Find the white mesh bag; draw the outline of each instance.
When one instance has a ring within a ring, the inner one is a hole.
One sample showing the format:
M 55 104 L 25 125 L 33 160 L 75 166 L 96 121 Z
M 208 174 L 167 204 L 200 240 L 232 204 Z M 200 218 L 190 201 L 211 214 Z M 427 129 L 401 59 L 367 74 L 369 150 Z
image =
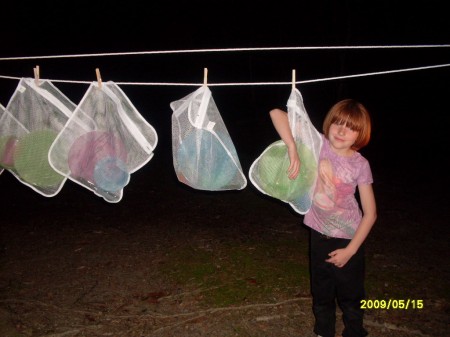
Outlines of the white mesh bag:
M 154 128 L 145 120 L 118 86 L 111 81 L 104 83 L 93 82 L 90 86 L 69 120 L 50 148 L 49 161 L 52 167 L 58 172 L 73 181 L 90 190 L 108 202 L 113 203 L 119 202 L 123 195 L 123 188 L 130 182 L 130 174 L 136 171 L 143 166 L 152 158 L 154 149 L 157 143 L 157 134 Z
M 72 114 L 76 106 L 50 82 L 46 80 L 40 80 L 37 84 L 35 79 L 22 77 L 0 120 L 0 136 L 1 166 L 9 171 L 21 182 L 46 197 L 51 197 L 57 194 L 64 185 L 66 178 L 54 170 L 50 165 L 48 158 L 49 148 Z
M 172 144 L 174 168 L 179 181 L 195 189 L 212 191 L 239 190 L 246 186 L 247 181 L 243 172 L 233 143 L 228 132 L 208 87 L 204 85 L 192 93 L 180 100 L 172 102 L 170 105 L 173 111 L 172 118 Z
M 6 146 L 8 142 L 8 138 L 4 139 L 3 138 L 0 132 L 0 175 L 2 174 L 4 170 L 3 165 L 2 165 L 5 160 L 7 160 L 8 156 L 8 152 L 5 151 L 7 147 Z M 5 112 L 5 108 L 1 103 L 0 106 L 0 120 L 2 119 L 3 115 Z M 6 158 L 5 156 L 6 154 Z
M 318 163 L 319 155 L 322 144 L 322 139 L 320 134 L 314 127 L 311 122 L 304 106 L 302 97 L 299 91 L 294 88 L 287 103 L 289 125 L 297 145 L 297 149 L 301 164 L 299 174 L 294 181 L 288 178 L 287 172 L 290 162 L 285 143 L 281 140 L 275 142 L 268 146 L 258 158 L 252 164 L 249 171 L 249 177 L 253 185 L 262 192 L 270 196 L 281 200 L 290 204 L 297 213 L 304 214 L 310 209 L 313 194 L 318 173 Z

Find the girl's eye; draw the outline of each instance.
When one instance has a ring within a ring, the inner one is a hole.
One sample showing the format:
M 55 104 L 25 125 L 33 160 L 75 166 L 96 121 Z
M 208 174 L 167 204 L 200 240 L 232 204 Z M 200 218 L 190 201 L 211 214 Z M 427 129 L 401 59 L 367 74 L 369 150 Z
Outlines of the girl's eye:
M 336 125 L 334 126 L 342 127 L 342 126 L 346 128 L 346 129 L 351 131 L 355 131 L 355 129 L 346 125 L 345 123 L 341 122 L 336 122 L 332 124 Z

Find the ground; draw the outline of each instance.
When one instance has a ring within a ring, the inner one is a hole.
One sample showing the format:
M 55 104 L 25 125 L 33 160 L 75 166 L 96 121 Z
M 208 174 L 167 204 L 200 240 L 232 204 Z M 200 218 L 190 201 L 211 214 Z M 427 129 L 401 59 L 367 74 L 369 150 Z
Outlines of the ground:
M 133 175 L 120 203 L 110 204 L 69 180 L 57 196 L 47 199 L 20 183 L 7 171 L 0 176 L 2 210 L 0 268 L 0 337 L 44 336 L 48 337 L 147 336 L 310 336 L 313 325 L 308 266 L 308 229 L 302 225 L 302 216 L 296 213 L 286 204 L 262 195 L 249 183 L 242 191 L 218 192 L 197 191 L 176 181 L 169 159 L 160 165 L 157 157 Z M 428 183 L 417 181 L 414 185 L 404 183 L 411 178 L 400 172 L 376 170 L 375 188 L 379 217 L 366 243 L 367 268 L 366 277 L 367 297 L 376 308 L 366 309 L 365 325 L 371 337 L 447 336 L 449 323 L 448 213 L 444 191 L 429 193 Z M 338 333 L 343 328 L 338 310 Z M 381 307 L 390 300 L 390 309 Z

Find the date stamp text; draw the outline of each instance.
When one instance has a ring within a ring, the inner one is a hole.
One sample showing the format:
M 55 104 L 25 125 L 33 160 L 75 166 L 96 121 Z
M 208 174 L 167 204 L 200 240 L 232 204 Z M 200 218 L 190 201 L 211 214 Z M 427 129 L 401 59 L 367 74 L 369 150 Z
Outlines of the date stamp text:
M 360 309 L 385 309 L 389 310 L 391 309 L 398 310 L 419 309 L 423 309 L 424 305 L 423 300 L 419 299 L 397 299 L 379 300 L 365 299 L 360 301 Z

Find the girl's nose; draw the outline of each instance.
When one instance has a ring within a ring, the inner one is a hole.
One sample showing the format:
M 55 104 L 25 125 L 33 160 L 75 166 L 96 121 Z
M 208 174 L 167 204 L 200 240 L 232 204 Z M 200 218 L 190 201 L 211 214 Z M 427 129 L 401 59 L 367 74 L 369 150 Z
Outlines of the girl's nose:
M 345 127 L 346 126 L 343 125 L 339 126 L 338 130 L 338 134 L 341 135 L 345 135 Z

